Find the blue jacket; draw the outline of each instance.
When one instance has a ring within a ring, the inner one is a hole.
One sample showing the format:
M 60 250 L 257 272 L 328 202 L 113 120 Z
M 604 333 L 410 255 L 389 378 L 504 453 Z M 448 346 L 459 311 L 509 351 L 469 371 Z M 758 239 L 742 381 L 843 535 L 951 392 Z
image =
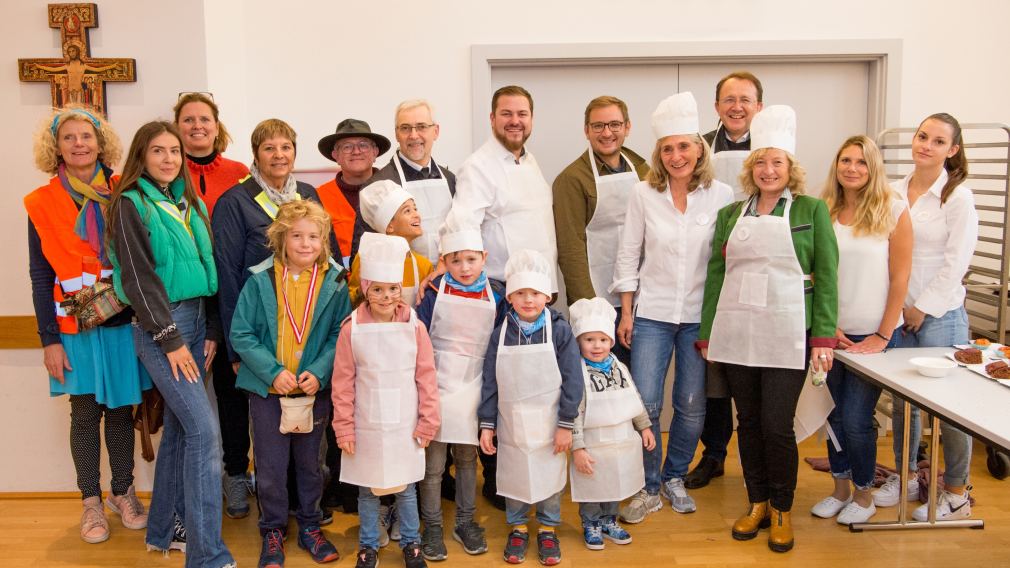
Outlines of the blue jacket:
M 251 275 L 239 296 L 232 321 L 230 338 L 232 347 L 241 358 L 242 364 L 237 375 L 236 387 L 264 397 L 275 378 L 284 368 L 277 359 L 278 309 L 274 264 L 275 257 L 271 256 L 250 270 Z M 330 265 L 323 278 L 297 374 L 307 370 L 319 379 L 321 390 L 328 388 L 333 370 L 336 342 L 342 321 L 350 314 L 351 307 L 343 268 L 330 257 Z
M 444 274 L 436 277 L 429 283 L 421 302 L 416 308 L 417 317 L 425 326 L 430 331 L 431 320 L 436 300 Z M 510 304 L 505 300 L 505 285 L 499 281 L 491 279 L 490 282 L 496 305 L 496 312 L 494 320 L 495 328 L 501 324 L 510 308 Z
M 581 354 L 577 341 L 569 324 L 560 313 L 547 307 L 552 321 L 552 338 L 562 379 L 557 425 L 562 428 L 572 429 L 584 394 L 584 383 Z M 481 429 L 495 429 L 498 415 L 498 392 L 496 363 L 499 339 L 502 327 L 505 326 L 505 346 L 519 345 L 521 330 L 511 317 L 505 317 L 503 323 L 496 327 L 490 339 L 483 370 L 482 398 L 477 412 Z M 532 334 L 531 339 L 533 343 L 545 343 L 546 327 Z

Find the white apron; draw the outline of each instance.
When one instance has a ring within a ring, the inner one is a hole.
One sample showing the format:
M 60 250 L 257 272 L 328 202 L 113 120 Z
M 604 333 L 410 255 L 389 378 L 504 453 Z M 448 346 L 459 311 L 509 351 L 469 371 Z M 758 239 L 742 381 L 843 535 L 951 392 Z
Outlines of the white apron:
M 734 201 L 746 200 L 749 196 L 744 193 L 739 179 L 742 172 L 744 162 L 750 154 L 750 151 L 740 150 L 729 150 L 712 154 L 712 163 L 716 179 L 731 186 L 734 190 Z
M 412 250 L 425 257 L 434 263 L 438 261 L 439 256 L 438 239 L 438 230 L 452 206 L 452 198 L 449 188 L 445 170 L 439 167 L 441 177 L 436 179 L 425 179 L 407 182 L 404 173 L 399 156 L 394 156 L 393 163 L 400 177 L 402 187 L 414 197 L 417 209 L 421 216 L 422 235 L 413 240 L 410 244 Z
M 617 254 L 622 238 L 624 222 L 632 188 L 640 180 L 631 161 L 622 154 L 622 158 L 628 165 L 631 171 L 600 176 L 591 147 L 588 154 L 597 192 L 596 206 L 593 216 L 586 227 L 586 248 L 591 281 L 596 295 L 606 299 L 615 307 L 620 307 L 620 295 L 607 291 L 613 282 Z
M 454 296 L 446 292 L 446 277 L 443 277 L 433 308 L 429 332 L 433 347 L 439 391 L 441 413 L 441 427 L 433 440 L 446 443 L 478 444 L 478 425 L 477 410 L 481 397 L 483 363 L 494 324 L 496 307 L 489 279 L 486 286 L 487 301 Z
M 508 193 L 505 211 L 500 220 L 504 234 L 508 255 L 523 249 L 531 249 L 541 252 L 551 266 L 557 266 L 557 252 L 553 210 L 553 199 L 551 187 L 547 184 L 535 162 L 530 163 L 531 157 L 521 165 L 505 164 L 508 188 L 501 188 Z M 551 272 L 550 277 L 552 293 L 558 291 L 556 270 Z
M 501 326 L 496 365 L 498 392 L 498 452 L 497 487 L 499 495 L 530 504 L 539 502 L 561 491 L 566 483 L 566 453 L 554 454 L 553 443 L 557 422 L 562 380 L 553 343 L 551 315 L 548 311 L 545 329 L 546 342 L 537 344 L 504 346 L 507 323 Z
M 355 454 L 342 453 L 340 477 L 341 481 L 360 486 L 380 489 L 400 486 L 419 481 L 424 477 L 425 463 L 425 452 L 413 438 L 418 419 L 418 396 L 415 381 L 415 369 L 417 349 L 415 328 L 417 324 L 416 315 L 412 309 L 410 321 L 358 324 L 356 309 L 351 316 L 351 343 L 356 369 L 354 410 L 356 447 Z
M 593 475 L 586 475 L 577 471 L 573 462 L 570 467 L 572 502 L 611 502 L 620 501 L 638 492 L 645 484 L 642 440 L 631 421 L 645 410 L 627 368 L 614 358 L 614 363 L 630 382 L 627 388 L 598 392 L 590 385 L 589 373 L 583 361 L 583 375 L 585 383 L 585 417 L 583 425 L 583 438 L 586 449 L 595 461 Z
M 413 268 L 413 279 L 414 285 L 410 287 L 404 286 L 401 283 L 401 299 L 409 308 L 414 308 L 416 300 L 418 287 L 419 287 L 420 283 L 418 264 L 416 259 L 412 254 L 410 256 Z
M 783 217 L 769 215 L 745 216 L 750 201 L 743 204 L 738 220 L 727 241 L 725 277 L 714 317 L 708 352 L 711 361 L 758 367 L 805 369 L 806 350 L 804 280 L 810 277 L 803 274 L 794 249 L 789 219 L 792 201 L 787 199 Z

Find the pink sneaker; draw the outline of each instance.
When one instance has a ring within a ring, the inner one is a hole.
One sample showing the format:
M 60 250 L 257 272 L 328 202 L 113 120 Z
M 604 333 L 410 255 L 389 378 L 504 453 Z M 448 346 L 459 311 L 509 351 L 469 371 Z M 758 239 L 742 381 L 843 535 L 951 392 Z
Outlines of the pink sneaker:
M 135 493 L 135 489 L 132 485 L 124 496 L 109 495 L 106 499 L 106 505 L 114 512 L 120 515 L 123 526 L 129 529 L 137 530 L 147 528 L 148 517 L 144 505 L 140 502 Z
M 108 540 L 110 533 L 108 522 L 106 518 L 100 497 L 95 496 L 87 498 L 83 500 L 83 511 L 81 519 L 81 527 L 80 532 L 82 540 L 88 543 L 93 544 L 100 543 Z

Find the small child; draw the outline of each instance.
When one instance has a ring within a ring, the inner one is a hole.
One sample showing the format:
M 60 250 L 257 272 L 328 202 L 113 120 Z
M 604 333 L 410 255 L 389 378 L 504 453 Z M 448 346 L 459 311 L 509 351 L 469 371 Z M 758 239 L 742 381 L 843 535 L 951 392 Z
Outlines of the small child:
M 381 180 L 370 184 L 360 191 L 360 207 L 362 220 L 377 233 L 401 237 L 409 243 L 422 234 L 421 216 L 415 204 L 413 196 L 393 181 Z M 402 300 L 408 307 L 414 307 L 418 286 L 433 270 L 431 260 L 409 250 L 403 261 L 401 289 Z M 364 292 L 360 284 L 361 262 L 356 256 L 352 261 L 348 283 L 350 290 L 352 305 L 357 306 L 364 300 Z
M 546 307 L 551 293 L 551 275 L 555 269 L 538 251 L 520 249 L 510 257 L 506 265 L 506 296 L 512 307 L 504 321 L 492 334 L 484 363 L 482 399 L 478 412 L 481 450 L 490 455 L 498 451 L 497 492 L 506 498 L 506 517 L 511 529 L 504 551 L 504 560 L 515 565 L 524 561 L 529 539 L 526 522 L 531 505 L 535 505 L 539 529 L 537 537 L 539 561 L 545 565 L 557 565 L 561 559 L 560 545 L 554 528 L 560 524 L 560 496 L 567 479 L 566 454 L 572 443 L 572 430 L 583 393 L 582 369 L 578 346 L 570 326 L 559 313 Z M 497 428 L 498 448 L 493 444 Z
M 251 269 L 252 274 L 240 293 L 231 328 L 231 343 L 242 360 L 235 386 L 249 392 L 250 415 L 253 431 L 260 517 L 258 524 L 263 539 L 259 565 L 281 567 L 284 563 L 284 549 L 289 513 L 287 482 L 289 459 L 293 459 L 298 491 L 297 521 L 299 528 L 297 542 L 318 564 L 338 560 L 338 551 L 320 530 L 321 514 L 317 504 L 321 496 L 323 479 L 319 463 L 320 444 L 332 406 L 329 387 L 337 338 L 343 320 L 351 310 L 343 268 L 329 257 L 330 218 L 320 205 L 306 199 L 283 204 L 266 234 L 273 256 Z
M 484 531 L 474 520 L 478 431 L 477 409 L 481 399 L 483 362 L 492 331 L 504 318 L 507 304 L 504 299 L 504 284 L 488 279 L 483 269 L 486 258 L 479 225 L 468 225 L 450 212 L 439 232 L 439 244 L 447 274 L 432 281 L 417 310 L 419 319 L 428 328 L 434 350 L 442 421 L 438 433 L 426 450 L 425 476 L 420 486 L 420 508 L 425 527 L 422 537 L 422 553 L 427 560 L 440 561 L 448 557 L 443 535 L 441 497 L 442 480 L 446 467 L 447 450 L 451 443 L 456 474 L 455 489 L 456 514 L 452 537 L 461 543 L 466 553 L 473 555 L 488 551 Z
M 394 493 L 400 524 L 400 545 L 407 568 L 421 568 L 427 565 L 421 552 L 415 483 L 424 477 L 426 448 L 440 426 L 438 392 L 431 341 L 425 328 L 417 319 L 415 311 L 400 300 L 403 260 L 410 250 L 404 238 L 366 232 L 362 237 L 359 254 L 364 301 L 344 323 L 337 341 L 333 383 L 333 428 L 338 445 L 342 451 L 340 481 L 360 486 L 358 504 L 360 523 L 357 568 L 373 568 L 378 565 L 379 531 L 379 494 Z
M 652 451 L 656 443 L 648 414 L 626 366 L 611 353 L 614 342 L 616 311 L 606 299 L 598 298 L 577 300 L 570 308 L 571 325 L 577 338 L 582 357 L 585 393 L 573 431 L 571 482 L 572 501 L 578 502 L 586 548 L 599 551 L 604 548 L 604 537 L 618 544 L 629 544 L 633 538 L 616 522 L 620 501 L 635 494 L 645 485 L 642 447 Z

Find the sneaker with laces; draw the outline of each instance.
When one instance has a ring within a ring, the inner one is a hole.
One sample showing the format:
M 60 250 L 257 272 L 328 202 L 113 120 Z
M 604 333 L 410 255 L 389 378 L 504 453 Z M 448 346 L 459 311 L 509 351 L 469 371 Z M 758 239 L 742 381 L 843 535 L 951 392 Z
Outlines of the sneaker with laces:
M 879 507 L 891 507 L 897 505 L 901 493 L 900 488 L 900 476 L 896 474 L 892 474 L 887 479 L 883 485 L 872 493 L 874 504 Z M 913 476 L 908 481 L 906 491 L 906 501 L 917 501 L 919 498 L 919 483 L 917 477 Z
M 966 519 L 971 516 L 971 506 L 969 492 L 970 487 L 961 495 L 944 490 L 941 490 L 937 498 L 936 517 L 936 521 L 944 521 Z M 928 503 L 920 506 L 913 511 L 912 516 L 915 521 L 928 521 Z
M 123 526 L 128 529 L 137 530 L 146 528 L 147 524 L 148 518 L 144 505 L 140 502 L 136 495 L 134 486 L 130 486 L 126 494 L 121 496 L 111 495 L 107 497 L 105 502 L 109 509 L 120 515 Z
M 559 564 L 561 560 L 560 544 L 556 532 L 552 530 L 548 531 L 540 530 L 537 536 L 538 555 L 539 561 L 542 565 L 551 566 Z
M 169 551 L 173 550 L 177 550 L 185 554 L 186 552 L 186 529 L 182 519 L 175 512 L 173 515 L 173 536 L 168 548 Z
M 379 563 L 376 549 L 365 547 L 359 550 L 356 556 L 356 561 L 355 568 L 377 568 Z
M 318 525 L 308 525 L 298 529 L 297 545 L 309 553 L 314 562 L 319 563 L 326 563 L 335 561 L 339 559 L 339 554 L 335 546 L 327 539 Z
M 852 501 L 845 506 L 838 515 L 836 520 L 838 524 L 847 525 L 854 523 L 863 523 L 868 521 L 876 512 L 876 507 L 871 499 L 869 506 L 865 508 L 854 501 Z
M 229 475 L 224 475 L 223 486 L 223 490 L 226 502 L 226 507 L 225 512 L 228 517 L 234 519 L 239 519 L 248 516 L 250 509 L 248 501 L 249 489 L 247 474 L 233 476 Z
M 620 518 L 627 523 L 636 524 L 641 522 L 651 513 L 658 511 L 662 508 L 662 502 L 658 494 L 654 495 L 649 494 L 644 488 L 632 497 L 629 503 L 620 509 Z
M 612 516 L 606 516 L 601 518 L 600 524 L 603 537 L 619 545 L 625 545 L 632 543 L 632 537 L 625 529 L 618 524 L 616 517 Z
M 433 561 L 441 561 L 447 559 L 447 550 L 444 541 L 443 530 L 442 526 L 433 526 L 426 525 L 422 534 L 421 544 L 420 548 L 424 558 Z
M 504 551 L 504 561 L 511 564 L 519 564 L 525 561 L 525 557 L 529 542 L 529 534 L 525 531 L 521 531 L 517 529 L 513 529 L 509 534 Z
M 415 542 L 411 542 L 406 544 L 402 549 L 405 565 L 406 568 L 426 568 L 427 565 L 419 543 Z
M 474 521 L 470 520 L 456 524 L 453 533 L 453 539 L 460 543 L 467 554 L 476 555 L 487 552 L 488 547 L 485 535 L 485 530 Z
M 843 501 L 829 495 L 814 505 L 811 509 L 811 514 L 818 517 L 826 519 L 835 517 L 848 505 L 853 502 L 851 494 L 847 499 Z
M 378 516 L 379 525 L 378 540 L 378 544 L 381 549 L 388 545 L 390 540 L 389 533 L 391 510 L 390 506 L 380 504 Z
M 687 492 L 682 478 L 673 478 L 661 484 L 660 494 L 670 501 L 671 507 L 674 511 L 683 514 L 696 512 L 696 504 L 693 498 Z
M 104 508 L 100 497 L 95 496 L 83 499 L 83 510 L 80 525 L 80 533 L 82 540 L 93 545 L 108 540 L 110 533 L 107 519 L 104 512 Z
M 285 560 L 283 544 L 283 533 L 278 529 L 269 529 L 263 537 L 260 557 L 259 559 L 258 568 L 283 568 Z
M 605 544 L 602 535 L 602 530 L 600 524 L 597 522 L 591 522 L 587 524 L 583 524 L 583 529 L 584 543 L 587 549 L 594 550 L 604 550 Z

